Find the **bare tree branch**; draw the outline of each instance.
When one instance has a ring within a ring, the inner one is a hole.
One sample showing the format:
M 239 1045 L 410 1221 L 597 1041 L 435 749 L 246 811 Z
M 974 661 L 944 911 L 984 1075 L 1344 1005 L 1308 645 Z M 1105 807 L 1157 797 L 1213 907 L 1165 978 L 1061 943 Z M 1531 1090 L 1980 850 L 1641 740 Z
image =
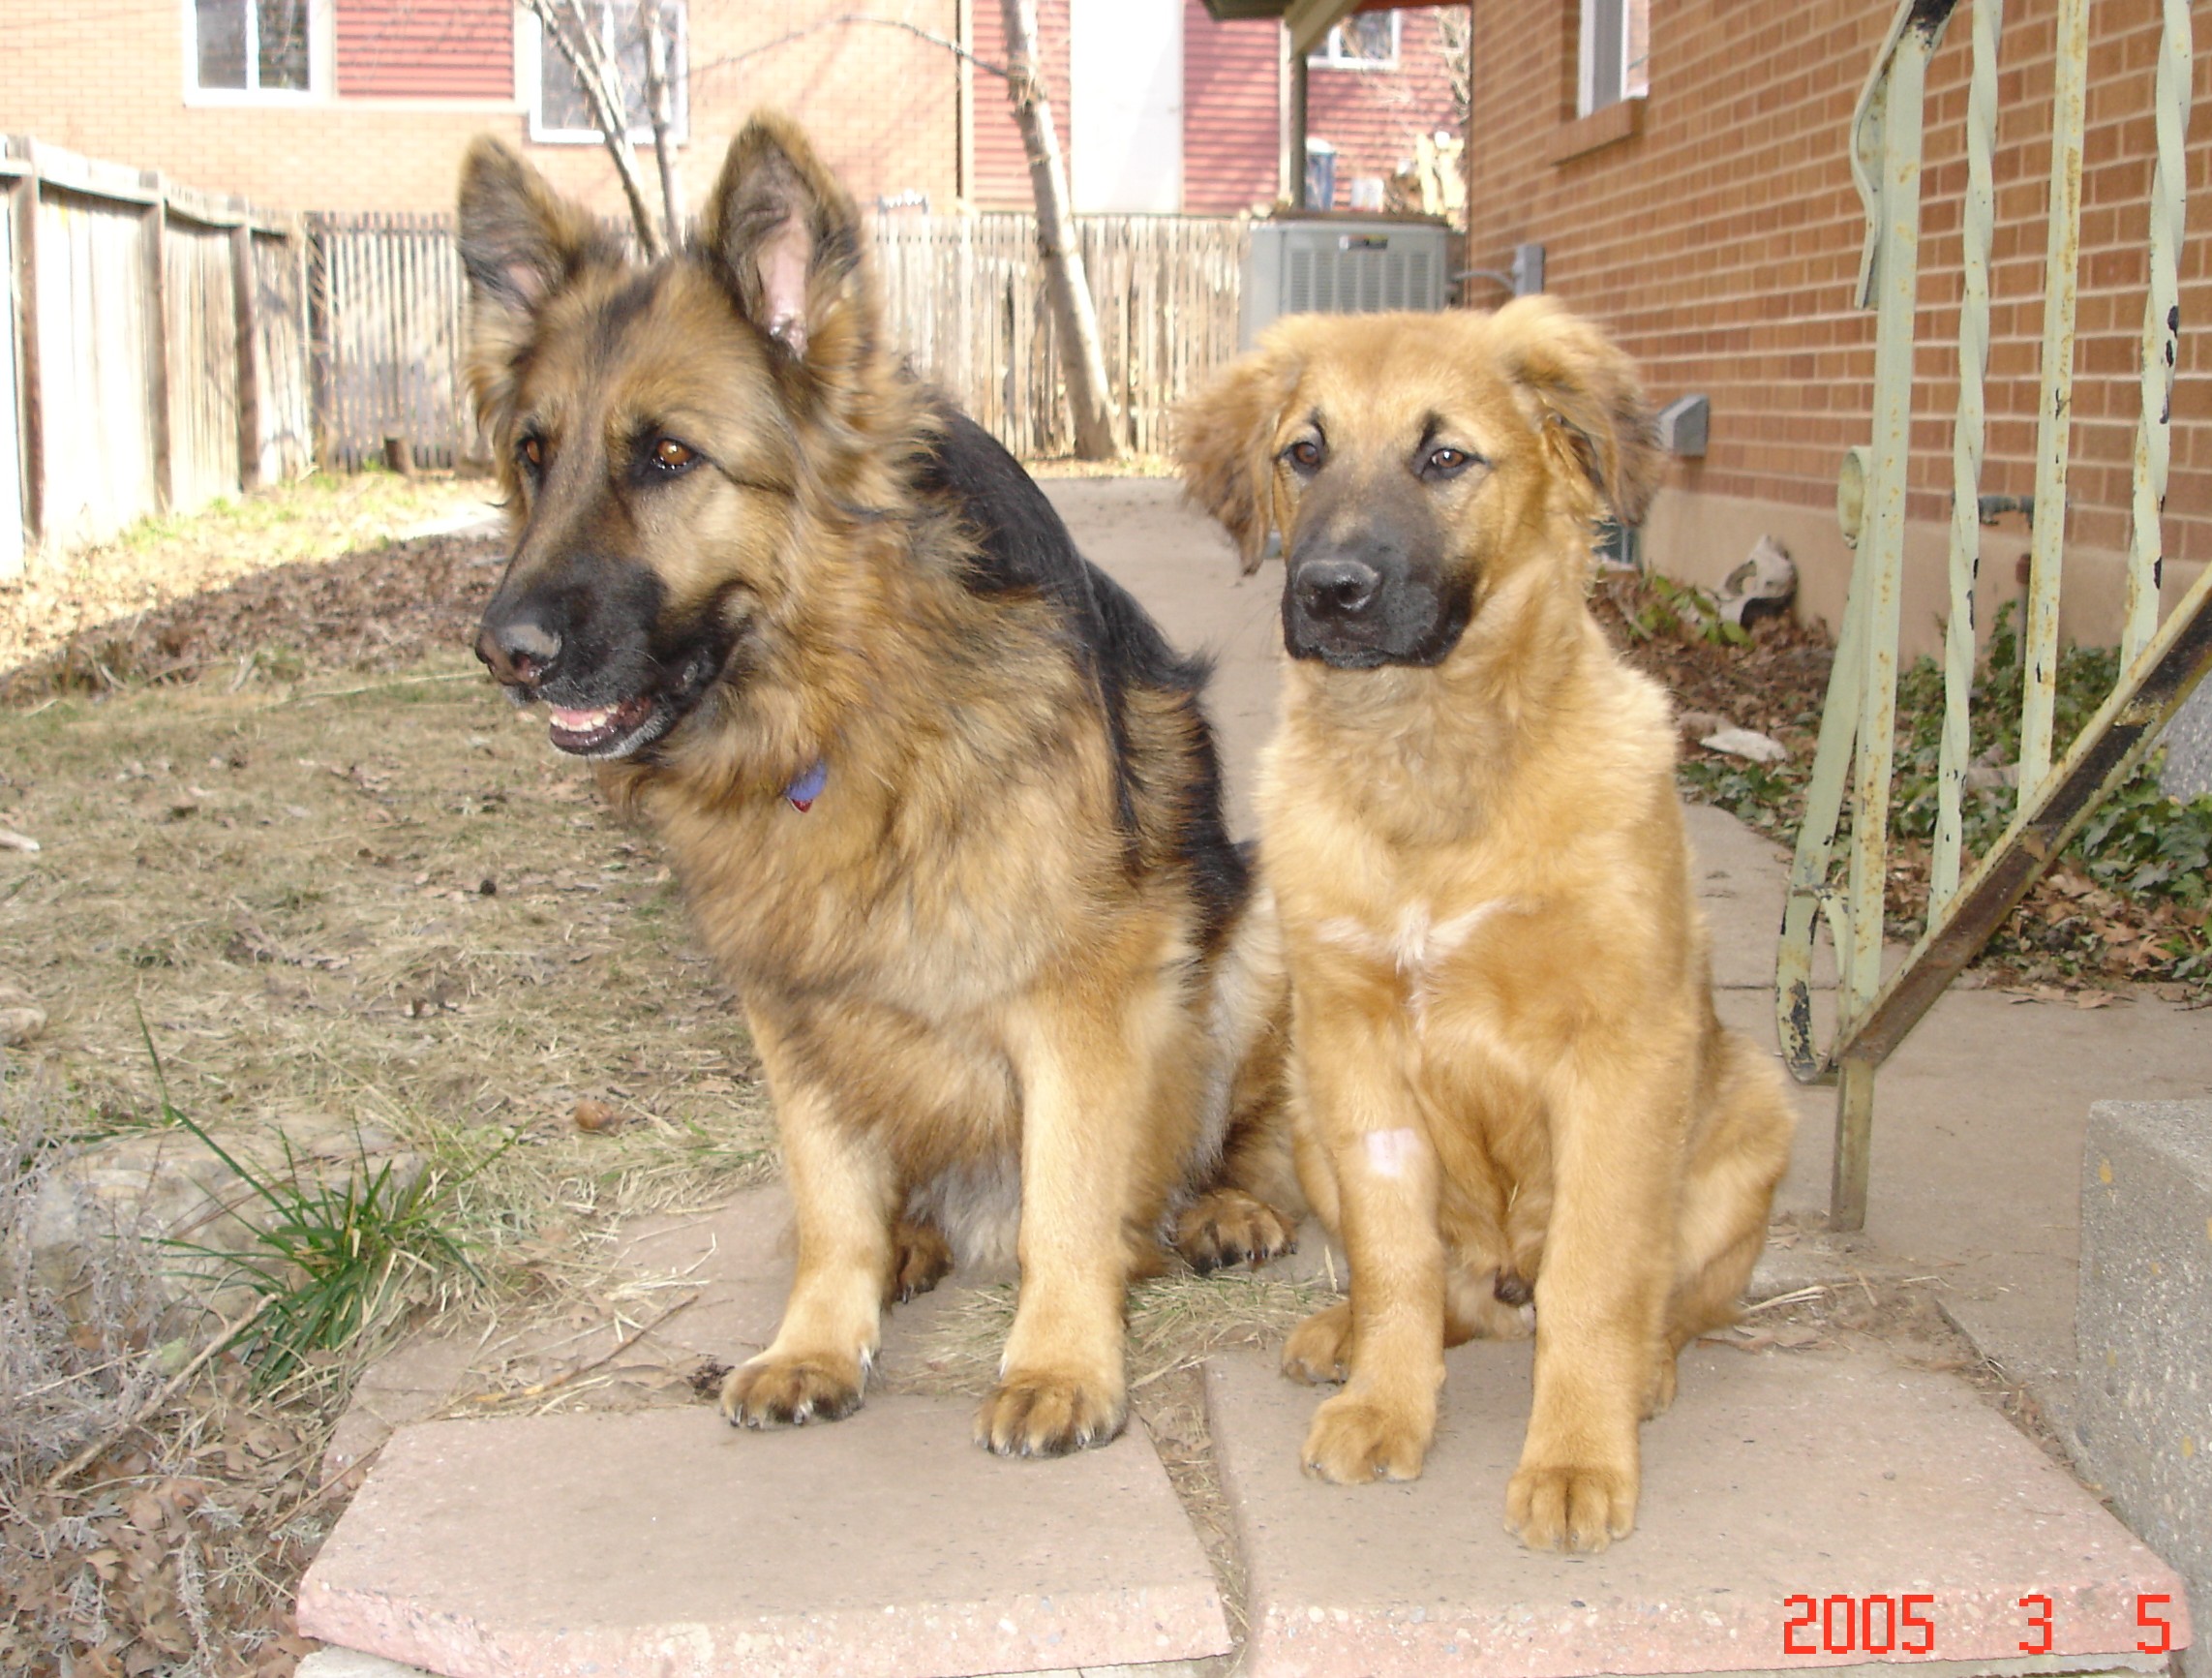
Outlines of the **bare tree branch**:
M 935 34 L 909 21 L 860 14 L 843 14 L 793 30 L 768 43 L 695 65 L 694 72 L 703 73 L 729 68 L 749 59 L 774 51 L 833 28 L 859 25 L 872 25 L 898 30 L 944 50 L 985 72 L 1004 79 L 1012 74 L 1007 67 L 983 58 L 949 38 Z
M 1064 337 L 1064 361 L 1078 458 L 1108 461 L 1120 456 L 1119 440 L 1107 400 L 1107 382 L 1096 313 L 1069 204 L 1067 178 L 1045 88 L 1036 70 L 1036 0 L 1001 0 L 1009 56 L 1008 94 L 1024 142 L 1036 206 L 1040 251 L 1045 265 L 1047 294 Z
M 612 159 L 626 200 L 643 254 L 650 262 L 662 255 L 665 247 L 642 189 L 635 153 L 628 137 L 627 101 L 619 65 L 609 56 L 601 34 L 584 9 L 591 0 L 522 0 L 575 73 Z
M 668 58 L 669 41 L 664 25 L 661 0 L 638 0 L 639 22 L 645 47 L 645 75 L 647 102 L 664 207 L 663 224 L 671 250 L 682 244 L 683 221 L 671 137 L 673 118 Z

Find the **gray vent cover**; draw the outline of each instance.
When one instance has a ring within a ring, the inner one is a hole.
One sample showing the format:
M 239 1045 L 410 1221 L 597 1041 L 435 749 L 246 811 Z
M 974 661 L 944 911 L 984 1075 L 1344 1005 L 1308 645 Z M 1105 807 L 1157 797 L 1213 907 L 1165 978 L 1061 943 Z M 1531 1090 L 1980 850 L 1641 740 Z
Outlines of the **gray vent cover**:
M 1397 222 L 1362 217 L 1358 222 L 1268 220 L 1254 227 L 1242 275 L 1240 348 L 1249 350 L 1259 332 L 1280 316 L 1298 313 L 1366 313 L 1392 310 L 1440 310 L 1445 305 L 1446 228 L 1431 222 Z

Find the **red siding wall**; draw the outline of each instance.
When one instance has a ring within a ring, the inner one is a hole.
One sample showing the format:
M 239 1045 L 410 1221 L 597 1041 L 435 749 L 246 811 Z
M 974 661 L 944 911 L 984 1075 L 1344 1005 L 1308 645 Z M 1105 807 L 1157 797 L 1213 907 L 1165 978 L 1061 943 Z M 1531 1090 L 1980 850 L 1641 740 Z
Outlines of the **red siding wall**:
M 1458 130 L 1436 8 L 1401 9 L 1398 66 L 1390 71 L 1314 67 L 1309 70 L 1308 123 L 1310 137 L 1330 140 L 1338 149 L 1335 208 L 1348 206 L 1350 179 L 1362 176 L 1390 177 L 1412 154 L 1414 137 L 1424 133 Z M 1478 57 L 1490 38 L 1478 37 Z
M 346 97 L 436 97 L 508 100 L 513 95 L 513 8 L 508 0 L 338 0 L 335 20 L 338 93 Z
M 1033 209 L 1034 199 L 1022 140 L 1006 97 L 1006 83 L 1001 77 L 978 71 L 972 78 L 975 91 L 974 137 L 975 181 L 966 188 L 967 200 L 977 209 Z M 1071 154 L 1069 52 L 1071 42 L 1070 0 L 1037 0 L 1041 69 L 1064 158 Z M 1000 0 L 975 0 L 973 11 L 974 50 L 979 59 L 1002 65 L 1007 55 Z
M 1183 211 L 1192 215 L 1227 215 L 1274 202 L 1280 196 L 1280 131 L 1281 26 L 1273 20 L 1217 23 L 1207 14 L 1201 0 L 1185 0 L 1183 25 L 1184 104 Z

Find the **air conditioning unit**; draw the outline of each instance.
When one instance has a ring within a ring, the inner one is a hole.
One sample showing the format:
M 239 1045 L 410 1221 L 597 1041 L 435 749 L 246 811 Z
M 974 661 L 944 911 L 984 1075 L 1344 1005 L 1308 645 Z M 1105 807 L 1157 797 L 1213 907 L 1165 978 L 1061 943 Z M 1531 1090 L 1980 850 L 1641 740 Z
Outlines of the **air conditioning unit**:
M 1249 351 L 1259 332 L 1281 316 L 1298 313 L 1366 313 L 1396 310 L 1442 310 L 1449 281 L 1448 227 L 1429 218 L 1398 220 L 1364 215 L 1262 221 L 1254 225 L 1242 270 L 1239 347 Z

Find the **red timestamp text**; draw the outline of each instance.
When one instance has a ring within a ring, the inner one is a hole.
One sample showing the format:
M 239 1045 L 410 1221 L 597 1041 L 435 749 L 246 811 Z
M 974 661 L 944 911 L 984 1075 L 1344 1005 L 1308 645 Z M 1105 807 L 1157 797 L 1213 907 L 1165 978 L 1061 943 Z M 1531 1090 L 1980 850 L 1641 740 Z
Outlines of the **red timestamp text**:
M 1783 1656 L 1894 1655 L 1931 1655 L 1936 1652 L 1937 1631 L 1934 1594 L 1920 1592 L 1896 1595 L 1800 1594 L 1785 1598 L 1780 1648 Z M 2172 1650 L 2171 1594 L 2144 1593 L 2136 1596 L 2136 1651 L 2147 1654 L 2167 1654 Z M 2056 1608 L 2049 1595 L 2033 1594 L 2017 1599 L 2024 1634 L 2017 1646 L 2022 1655 L 2051 1654 L 2056 1640 Z

